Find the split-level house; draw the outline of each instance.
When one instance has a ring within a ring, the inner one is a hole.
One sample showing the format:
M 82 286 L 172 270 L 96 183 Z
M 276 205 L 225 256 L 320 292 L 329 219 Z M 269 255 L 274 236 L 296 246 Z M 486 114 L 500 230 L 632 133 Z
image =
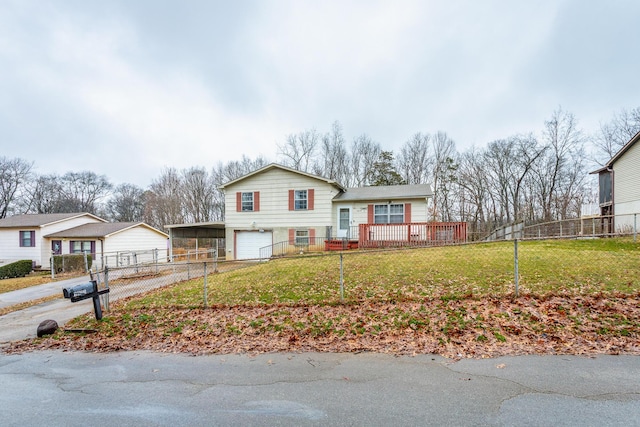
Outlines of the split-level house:
M 640 131 L 630 139 L 603 167 L 593 172 L 599 176 L 599 204 L 601 216 L 607 219 L 609 232 L 624 232 L 636 226 L 639 219 L 634 215 L 640 212 Z
M 417 226 L 428 222 L 428 203 L 433 194 L 429 184 L 346 188 L 338 182 L 277 164 L 271 164 L 218 187 L 225 193 L 225 235 L 227 259 L 244 259 L 265 258 L 285 247 L 294 250 L 311 246 L 325 245 L 333 240 L 350 241 L 361 246 L 393 241 L 443 238 L 442 231 Z
M 168 235 L 142 222 L 120 222 L 112 223 L 89 213 L 58 213 L 54 214 L 28 214 L 11 216 L 0 220 L 0 265 L 19 260 L 30 259 L 37 267 L 50 268 L 51 255 L 81 254 L 85 252 L 92 255 L 96 265 L 101 268 L 108 256 L 124 252 L 160 250 L 166 256 Z

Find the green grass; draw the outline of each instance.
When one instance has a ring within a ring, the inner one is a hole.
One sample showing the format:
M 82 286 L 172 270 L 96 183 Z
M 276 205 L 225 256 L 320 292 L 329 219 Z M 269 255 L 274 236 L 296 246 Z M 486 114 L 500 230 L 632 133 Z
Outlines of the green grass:
M 445 301 L 473 297 L 512 295 L 514 291 L 514 242 L 501 242 L 458 246 L 374 252 L 361 251 L 345 253 L 343 258 L 344 278 L 344 297 L 346 302 L 379 301 L 415 301 L 426 298 L 439 298 Z M 632 293 L 640 290 L 640 244 L 628 239 L 596 239 L 587 240 L 527 241 L 519 243 L 519 284 L 521 293 L 536 295 L 559 294 L 584 295 L 598 293 Z M 248 268 L 207 276 L 208 305 L 259 305 L 280 303 L 289 304 L 335 304 L 340 302 L 340 258 L 335 254 L 276 259 Z M 129 301 L 130 308 L 148 307 L 174 307 L 195 308 L 203 306 L 203 282 L 200 278 Z

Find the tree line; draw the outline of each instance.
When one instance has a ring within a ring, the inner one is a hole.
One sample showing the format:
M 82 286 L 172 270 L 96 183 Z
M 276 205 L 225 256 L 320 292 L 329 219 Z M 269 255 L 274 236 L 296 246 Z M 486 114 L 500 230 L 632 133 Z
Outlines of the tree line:
M 337 181 L 346 187 L 430 183 L 435 192 L 430 207 L 430 220 L 468 222 L 471 231 L 481 233 L 509 223 L 524 221 L 529 223 L 579 217 L 581 205 L 595 197 L 586 182 L 589 169 L 607 161 L 640 130 L 640 107 L 630 110 L 622 110 L 600 126 L 596 135 L 585 135 L 573 114 L 559 109 L 554 111 L 538 133 L 519 134 L 489 142 L 485 147 L 472 147 L 460 152 L 451 138 L 444 132 L 414 134 L 395 152 L 385 149 L 365 133 L 347 142 L 340 122 L 334 122 L 327 133 L 311 129 L 288 135 L 277 147 L 277 162 L 289 167 Z M 19 213 L 48 213 L 89 212 L 113 221 L 143 221 L 159 229 L 169 224 L 217 221 L 224 221 L 224 197 L 218 186 L 267 165 L 269 161 L 263 157 L 251 158 L 244 156 L 239 160 L 219 163 L 211 167 L 196 166 L 180 170 L 167 166 L 146 189 L 127 183 L 114 186 L 106 176 L 86 171 L 39 175 L 34 172 L 34 163 L 23 159 L 0 157 L 0 218 Z

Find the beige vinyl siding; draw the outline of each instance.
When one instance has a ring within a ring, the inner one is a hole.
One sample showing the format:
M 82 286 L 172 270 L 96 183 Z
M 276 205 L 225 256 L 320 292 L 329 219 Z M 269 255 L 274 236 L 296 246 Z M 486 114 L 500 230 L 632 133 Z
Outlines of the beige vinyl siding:
M 614 174 L 614 201 L 615 227 L 617 232 L 631 232 L 634 227 L 638 227 L 639 218 L 634 218 L 634 214 L 640 213 L 640 142 L 637 142 L 615 162 L 613 166 Z
M 315 237 L 324 237 L 326 233 L 326 228 L 332 225 L 333 220 L 332 211 L 332 200 L 339 192 L 336 187 L 320 179 L 316 179 L 278 168 L 274 168 L 244 179 L 237 183 L 225 187 L 225 207 L 226 253 L 227 259 L 233 259 L 235 252 L 235 231 L 263 230 L 272 233 L 274 244 L 289 241 L 289 229 L 315 229 Z M 314 189 L 314 210 L 289 210 L 289 190 L 309 190 Z M 259 192 L 259 211 L 237 212 L 236 192 Z
M 615 206 L 614 211 L 616 215 L 636 213 L 640 212 L 640 142 L 633 145 L 628 151 L 615 162 L 613 166 L 614 174 L 614 196 Z
M 41 245 L 40 230 L 32 227 L 26 227 L 22 228 L 12 228 L 0 230 L 0 258 L 0 265 L 13 262 L 19 260 L 28 259 L 36 261 L 37 264 L 40 264 Z M 20 231 L 35 231 L 35 247 L 20 247 Z
M 61 221 L 48 225 L 36 232 L 36 243 L 41 251 L 40 260 L 39 264 L 48 269 L 50 266 L 49 260 L 51 255 L 51 240 L 48 238 L 43 240 L 42 236 L 48 235 L 73 228 L 82 225 L 90 223 L 98 223 L 105 222 L 87 215 Z M 62 254 L 69 254 L 69 240 L 64 240 L 62 243 Z M 100 249 L 99 248 L 98 242 L 96 242 L 96 250 Z M 53 239 L 56 240 L 63 240 L 61 239 Z
M 147 251 L 157 249 L 160 251 L 160 255 L 166 255 L 167 245 L 167 238 L 163 235 L 143 226 L 137 226 L 111 235 L 106 238 L 104 244 L 104 253 L 127 251 Z M 95 248 L 99 249 L 99 243 L 98 241 Z
M 388 200 L 386 201 L 351 202 L 343 203 L 337 202 L 333 203 L 334 209 L 334 221 L 333 226 L 336 231 L 339 227 L 338 220 L 338 210 L 342 207 L 350 207 L 351 209 L 352 221 L 351 226 L 356 226 L 360 224 L 366 224 L 368 221 L 368 206 L 371 204 L 384 204 L 388 203 Z M 428 208 L 426 200 L 424 199 L 411 199 L 391 201 L 392 204 L 402 204 L 411 203 L 411 222 L 428 222 Z
M 225 223 L 227 228 L 242 229 L 262 228 L 269 229 L 283 227 L 328 226 L 332 223 L 331 201 L 338 191 L 335 187 L 321 180 L 315 179 L 280 169 L 272 169 L 251 177 L 225 188 Z M 307 190 L 314 189 L 314 210 L 289 210 L 289 190 Z M 260 192 L 260 210 L 256 212 L 236 212 L 236 192 Z

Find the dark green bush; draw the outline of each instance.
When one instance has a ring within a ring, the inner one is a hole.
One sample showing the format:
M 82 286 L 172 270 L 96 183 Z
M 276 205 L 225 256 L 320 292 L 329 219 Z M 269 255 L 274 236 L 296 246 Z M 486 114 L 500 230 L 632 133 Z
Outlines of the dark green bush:
M 74 254 L 72 255 L 58 255 L 54 256 L 54 267 L 56 272 L 83 271 L 85 270 L 84 255 L 82 254 Z M 87 260 L 88 268 L 90 269 L 92 265 L 92 256 L 89 254 L 87 254 Z
M 29 274 L 33 269 L 33 264 L 32 260 L 21 260 L 16 262 L 9 264 L 0 267 L 0 279 L 23 277 Z

